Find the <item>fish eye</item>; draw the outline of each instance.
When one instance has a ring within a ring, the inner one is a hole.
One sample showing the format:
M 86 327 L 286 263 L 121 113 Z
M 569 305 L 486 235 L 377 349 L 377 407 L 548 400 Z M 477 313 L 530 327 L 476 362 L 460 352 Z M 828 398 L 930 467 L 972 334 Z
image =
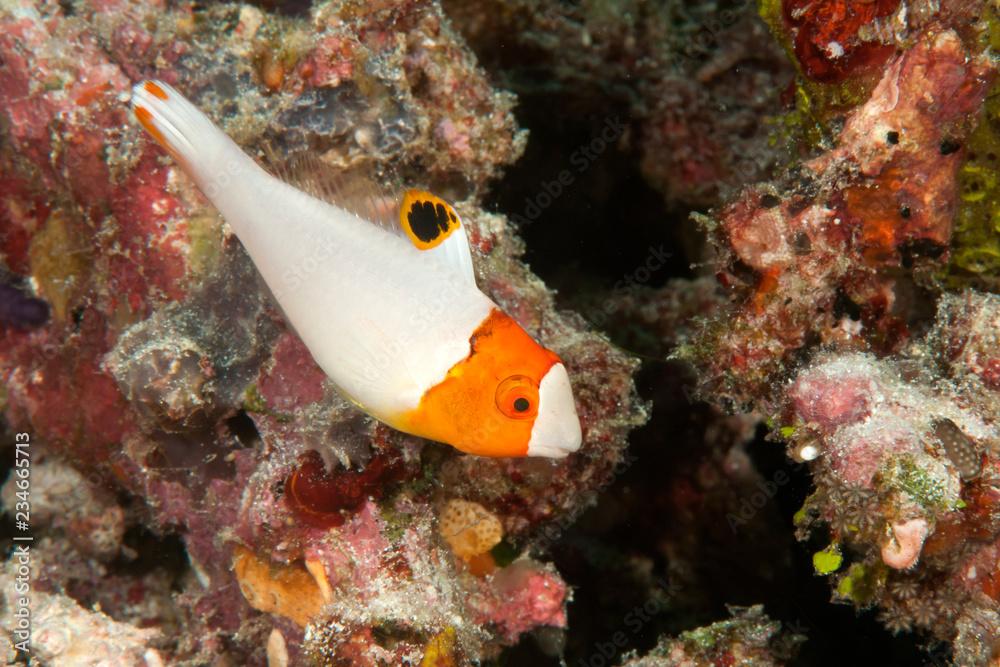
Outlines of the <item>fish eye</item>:
M 535 383 L 527 376 L 515 375 L 507 378 L 499 384 L 496 393 L 496 405 L 505 416 L 512 419 L 522 419 L 534 417 L 537 413 L 538 397 L 538 389 Z

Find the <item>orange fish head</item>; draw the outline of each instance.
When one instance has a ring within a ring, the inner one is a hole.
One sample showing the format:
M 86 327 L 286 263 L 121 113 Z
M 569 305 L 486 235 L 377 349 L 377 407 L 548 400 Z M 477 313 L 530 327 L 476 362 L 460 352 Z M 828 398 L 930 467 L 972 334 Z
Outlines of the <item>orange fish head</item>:
M 510 317 L 495 309 L 472 336 L 470 355 L 451 369 L 444 381 L 426 391 L 418 407 L 404 416 L 399 425 L 403 430 L 449 444 L 467 453 L 498 457 L 539 456 L 562 458 L 579 449 L 583 438 L 567 370 L 557 355 L 539 345 Z

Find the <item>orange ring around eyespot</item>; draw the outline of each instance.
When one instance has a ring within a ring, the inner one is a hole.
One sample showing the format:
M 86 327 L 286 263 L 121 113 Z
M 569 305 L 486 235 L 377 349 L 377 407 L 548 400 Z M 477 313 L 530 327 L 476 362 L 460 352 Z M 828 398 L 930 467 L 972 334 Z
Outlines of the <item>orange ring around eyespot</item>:
M 539 400 L 538 389 L 529 377 L 521 375 L 514 375 L 505 379 L 498 385 L 496 393 L 496 403 L 499 410 L 507 417 L 513 419 L 525 419 L 532 418 L 537 415 L 537 409 Z M 518 403 L 520 401 L 527 401 L 527 406 L 522 409 Z
M 452 206 L 439 197 L 425 190 L 411 189 L 405 191 L 399 214 L 400 218 L 400 225 L 413 245 L 420 250 L 427 250 L 435 248 L 445 241 L 461 224 L 459 217 Z M 410 216 L 417 205 L 424 206 L 430 206 L 443 213 L 446 220 L 442 221 L 445 226 L 435 237 L 429 240 L 422 240 L 414 231 L 410 220 Z

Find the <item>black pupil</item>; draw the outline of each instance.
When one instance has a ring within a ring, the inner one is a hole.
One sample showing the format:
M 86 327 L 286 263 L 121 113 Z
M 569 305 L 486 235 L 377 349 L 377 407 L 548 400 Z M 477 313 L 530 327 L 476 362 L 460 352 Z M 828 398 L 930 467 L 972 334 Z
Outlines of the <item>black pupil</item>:
M 515 399 L 513 404 L 514 410 L 518 412 L 524 412 L 528 410 L 530 406 L 528 399 L 522 397 Z

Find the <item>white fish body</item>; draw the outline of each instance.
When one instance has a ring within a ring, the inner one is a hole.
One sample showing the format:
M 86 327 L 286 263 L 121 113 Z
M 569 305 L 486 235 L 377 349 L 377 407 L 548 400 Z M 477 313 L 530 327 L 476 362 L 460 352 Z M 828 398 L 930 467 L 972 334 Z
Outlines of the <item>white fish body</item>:
M 133 89 L 133 109 L 144 126 L 177 159 L 234 230 L 295 329 L 319 365 L 350 399 L 379 419 L 405 431 L 414 420 L 400 417 L 419 409 L 426 393 L 445 379 L 454 368 L 470 356 L 470 338 L 499 308 L 463 273 L 471 273 L 471 258 L 454 262 L 437 261 L 408 240 L 335 205 L 312 196 L 268 174 L 233 141 L 172 87 L 160 82 L 144 82 Z M 579 425 L 564 367 L 559 362 L 550 384 L 559 384 L 558 417 L 560 424 L 546 428 L 553 447 L 536 445 L 533 453 L 560 457 L 579 447 Z

